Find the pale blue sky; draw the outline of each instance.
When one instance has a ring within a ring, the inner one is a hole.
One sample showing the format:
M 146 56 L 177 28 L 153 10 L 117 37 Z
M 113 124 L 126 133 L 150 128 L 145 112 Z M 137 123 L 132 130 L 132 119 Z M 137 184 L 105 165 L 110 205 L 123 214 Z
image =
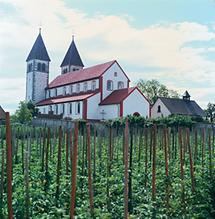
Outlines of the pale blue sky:
M 7 110 L 14 112 L 19 101 L 25 99 L 25 83 L 26 65 L 25 60 L 37 36 L 39 24 L 42 23 L 42 34 L 51 59 L 50 74 L 50 80 L 60 73 L 59 66 L 70 43 L 72 34 L 76 35 L 76 42 L 85 66 L 89 66 L 114 59 L 118 60 L 133 82 L 141 78 L 146 80 L 155 78 L 165 84 L 172 89 L 176 89 L 180 93 L 187 89 L 193 98 L 204 108 L 208 102 L 215 102 L 214 94 L 215 90 L 215 5 L 214 0 L 91 0 L 18 0 L 0 0 L 0 104 Z

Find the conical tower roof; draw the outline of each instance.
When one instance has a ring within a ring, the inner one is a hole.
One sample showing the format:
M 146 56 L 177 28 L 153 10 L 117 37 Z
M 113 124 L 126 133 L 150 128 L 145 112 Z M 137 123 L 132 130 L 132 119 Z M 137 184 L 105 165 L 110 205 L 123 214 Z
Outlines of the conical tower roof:
M 29 60 L 36 59 L 46 61 L 51 61 L 50 59 L 47 51 L 43 40 L 41 34 L 41 32 L 39 32 L 39 35 L 38 35 L 36 40 L 26 60 L 27 61 L 31 61 Z
M 72 41 L 66 54 L 60 67 L 66 66 L 70 65 L 69 66 L 73 65 L 76 66 L 84 67 L 83 63 L 80 56 L 74 41 L 74 36 L 72 40 Z

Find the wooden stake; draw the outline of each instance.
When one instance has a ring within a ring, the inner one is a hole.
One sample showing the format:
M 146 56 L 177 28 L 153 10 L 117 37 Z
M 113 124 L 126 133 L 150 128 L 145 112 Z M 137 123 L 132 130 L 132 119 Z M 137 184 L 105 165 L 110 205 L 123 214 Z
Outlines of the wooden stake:
M 11 136 L 10 118 L 10 116 L 8 112 L 6 112 L 6 146 L 6 163 L 7 181 L 7 197 L 8 215 L 8 219 L 13 219 L 13 215 L 12 200 L 12 153 Z

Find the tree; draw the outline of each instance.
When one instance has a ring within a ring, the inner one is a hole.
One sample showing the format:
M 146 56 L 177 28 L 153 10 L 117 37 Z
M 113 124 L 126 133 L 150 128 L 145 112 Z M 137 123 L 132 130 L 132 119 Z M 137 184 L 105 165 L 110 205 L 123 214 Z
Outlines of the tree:
M 211 121 L 209 122 L 214 122 L 215 118 L 215 104 L 211 103 L 208 103 L 207 108 L 205 111 L 206 113 L 207 118 Z
M 17 122 L 24 124 L 25 124 L 31 121 L 32 119 L 32 115 L 31 111 L 28 107 L 28 104 L 24 101 L 20 101 L 19 106 L 15 113 L 12 117 L 12 121 Z
M 153 79 L 151 80 L 145 81 L 142 79 L 140 79 L 136 84 L 136 85 L 146 96 L 152 105 L 153 104 L 154 104 L 158 97 L 170 97 L 179 98 L 179 93 L 178 95 L 177 91 L 172 90 L 168 89 L 165 85 L 162 84 L 158 81 Z
M 38 108 L 36 108 L 34 104 L 30 101 L 27 103 L 27 107 L 30 111 L 32 115 L 32 117 L 33 117 L 37 116 L 39 111 Z

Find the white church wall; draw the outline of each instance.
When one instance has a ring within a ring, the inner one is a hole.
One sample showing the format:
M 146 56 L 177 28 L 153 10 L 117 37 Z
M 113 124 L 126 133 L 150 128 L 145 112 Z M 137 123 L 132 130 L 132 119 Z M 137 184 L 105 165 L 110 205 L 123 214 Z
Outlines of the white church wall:
M 91 97 L 87 99 L 87 119 L 101 119 L 101 115 L 99 109 L 100 97 L 100 93 L 96 93 L 98 94 L 94 95 Z
M 150 116 L 150 105 L 149 103 L 136 88 L 123 102 L 123 116 L 132 115 L 136 112 L 140 113 L 141 116 L 148 117 Z
M 111 105 L 103 105 L 99 106 L 99 109 L 100 119 L 106 119 L 104 120 L 110 119 L 114 119 L 120 116 L 119 105 L 120 104 L 115 104 Z
M 117 90 L 118 88 L 118 82 L 121 81 L 124 83 L 124 88 L 127 88 L 128 80 L 127 78 L 117 63 L 115 63 L 104 73 L 103 78 L 103 99 L 112 93 L 114 91 L 108 91 L 107 88 L 107 82 L 108 80 L 112 80 L 113 82 L 113 90 Z M 117 72 L 117 76 L 114 75 L 115 72 Z
M 160 99 L 158 99 L 152 107 L 151 110 L 151 116 L 152 118 L 165 117 L 171 115 L 171 113 L 170 112 Z M 160 106 L 161 112 L 158 112 L 158 106 Z

